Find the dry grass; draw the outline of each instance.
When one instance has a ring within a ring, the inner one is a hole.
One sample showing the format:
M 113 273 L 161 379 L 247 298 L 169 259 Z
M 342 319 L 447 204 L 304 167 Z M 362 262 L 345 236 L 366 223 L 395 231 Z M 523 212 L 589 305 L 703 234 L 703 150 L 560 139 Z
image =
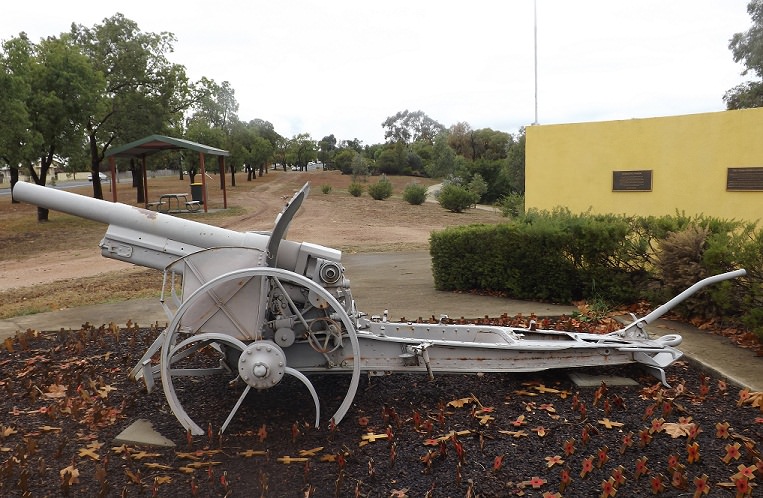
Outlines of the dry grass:
M 95 276 L 61 280 L 40 286 L 24 287 L 0 292 L 0 301 L 4 304 L 0 310 L 0 319 L 95 304 L 118 302 L 133 299 L 159 297 L 162 280 L 162 273 L 155 270 L 143 269 L 117 272 L 110 272 Z

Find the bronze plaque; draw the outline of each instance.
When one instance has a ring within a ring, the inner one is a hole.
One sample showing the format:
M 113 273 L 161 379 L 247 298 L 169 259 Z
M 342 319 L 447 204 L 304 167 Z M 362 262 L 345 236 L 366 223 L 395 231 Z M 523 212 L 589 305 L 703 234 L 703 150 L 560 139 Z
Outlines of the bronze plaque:
M 763 191 L 763 167 L 748 167 L 744 168 L 727 168 L 727 190 L 734 191 Z
M 630 170 L 628 171 L 613 171 L 613 191 L 652 191 L 652 170 Z

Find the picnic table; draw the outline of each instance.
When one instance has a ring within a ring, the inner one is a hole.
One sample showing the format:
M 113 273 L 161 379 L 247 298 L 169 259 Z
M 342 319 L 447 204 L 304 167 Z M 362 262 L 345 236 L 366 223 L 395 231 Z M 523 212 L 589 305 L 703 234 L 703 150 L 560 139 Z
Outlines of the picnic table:
M 158 202 L 147 203 L 148 209 L 156 208 L 157 211 L 165 213 L 192 212 L 196 212 L 200 207 L 200 202 L 195 200 L 188 201 L 188 193 L 169 193 L 160 195 Z

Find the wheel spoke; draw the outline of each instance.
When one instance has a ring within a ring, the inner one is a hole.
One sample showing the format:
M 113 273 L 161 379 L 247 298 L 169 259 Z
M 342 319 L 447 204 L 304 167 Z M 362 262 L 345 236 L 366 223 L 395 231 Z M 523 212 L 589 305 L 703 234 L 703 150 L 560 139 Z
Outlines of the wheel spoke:
M 251 388 L 248 384 L 232 409 L 222 426 L 220 430 L 220 434 L 224 433 L 225 430 L 235 414 L 248 393 Z

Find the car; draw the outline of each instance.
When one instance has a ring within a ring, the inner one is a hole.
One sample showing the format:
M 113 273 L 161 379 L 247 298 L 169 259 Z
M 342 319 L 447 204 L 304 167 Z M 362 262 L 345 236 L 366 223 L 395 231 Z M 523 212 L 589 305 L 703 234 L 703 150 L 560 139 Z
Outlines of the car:
M 99 172 L 99 178 L 101 182 L 108 181 L 108 176 L 103 173 Z M 93 181 L 93 177 L 92 173 L 88 175 L 88 181 Z

